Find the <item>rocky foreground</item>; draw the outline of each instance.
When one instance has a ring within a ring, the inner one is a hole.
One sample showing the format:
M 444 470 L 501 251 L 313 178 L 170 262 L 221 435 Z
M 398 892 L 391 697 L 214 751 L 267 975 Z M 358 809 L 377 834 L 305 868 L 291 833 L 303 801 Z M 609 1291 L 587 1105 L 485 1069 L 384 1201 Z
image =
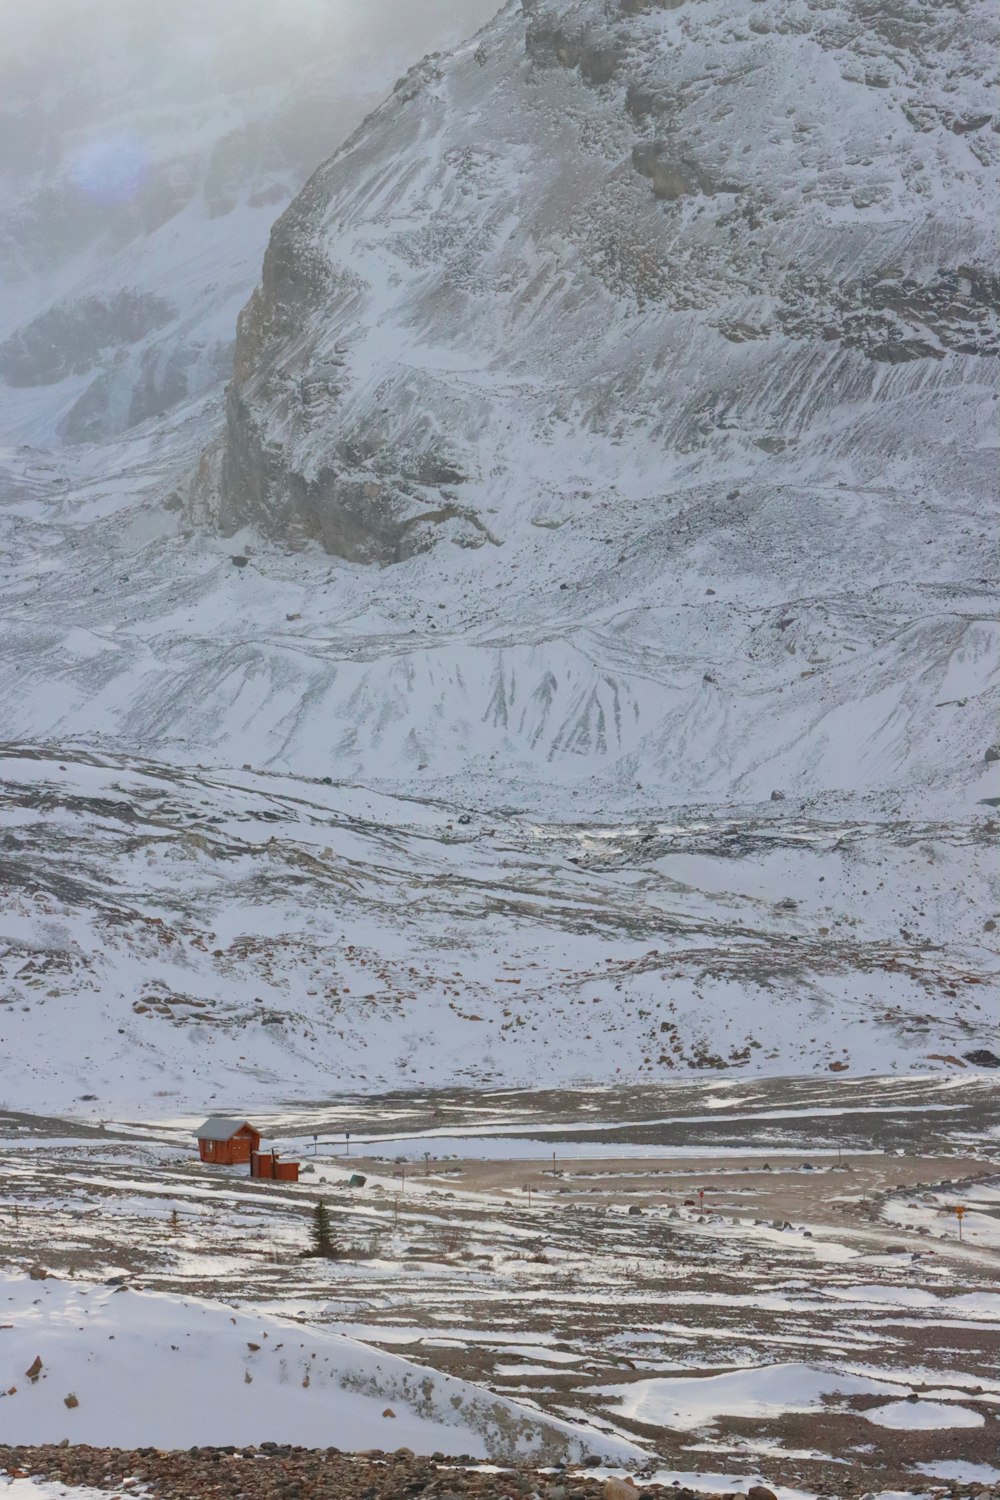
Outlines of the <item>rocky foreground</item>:
M 124 1500 L 129 1492 L 169 1500 L 203 1500 L 220 1495 L 229 1500 L 403 1500 L 418 1496 L 443 1500 L 630 1500 L 638 1493 L 631 1479 L 600 1478 L 578 1469 L 479 1468 L 471 1458 L 419 1457 L 408 1449 L 347 1454 L 335 1449 L 308 1449 L 266 1442 L 256 1447 L 198 1447 L 182 1451 L 108 1449 L 80 1445 L 0 1446 L 0 1475 L 49 1479 L 76 1486 L 87 1486 Z M 923 1492 L 928 1496 L 993 1500 L 1000 1495 L 1000 1485 L 931 1485 Z M 642 1500 L 719 1500 L 678 1484 L 643 1483 Z M 868 1500 L 863 1476 L 845 1480 L 817 1500 L 834 1500 L 834 1496 Z M 751 1500 L 778 1500 L 773 1491 L 758 1483 L 730 1493 Z

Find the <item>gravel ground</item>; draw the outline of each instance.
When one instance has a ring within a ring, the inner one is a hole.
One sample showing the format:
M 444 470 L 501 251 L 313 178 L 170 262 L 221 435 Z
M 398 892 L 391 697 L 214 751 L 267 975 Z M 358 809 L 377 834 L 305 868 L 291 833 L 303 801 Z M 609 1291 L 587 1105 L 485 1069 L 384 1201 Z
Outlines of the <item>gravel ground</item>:
M 615 1500 L 614 1492 L 625 1487 L 578 1471 L 478 1468 L 414 1455 L 408 1448 L 389 1453 L 344 1454 L 335 1449 L 308 1449 L 268 1444 L 252 1449 L 200 1448 L 185 1451 L 125 1450 L 78 1446 L 0 1447 L 0 1469 L 12 1476 L 43 1478 L 114 1493 L 141 1492 L 167 1500 L 207 1500 L 222 1495 L 228 1500 L 379 1500 L 409 1500 L 418 1495 L 444 1500 L 460 1496 L 478 1500 L 540 1496 L 540 1500 Z M 702 1500 L 695 1491 L 652 1484 L 643 1490 L 650 1500 Z M 764 1500 L 768 1492 L 760 1488 L 754 1500 Z
M 405 1448 L 390 1452 L 372 1450 L 356 1454 L 267 1443 L 252 1448 L 193 1448 L 185 1451 L 129 1450 L 66 1445 L 27 1447 L 0 1445 L 0 1477 L 37 1478 L 100 1491 L 121 1500 L 133 1495 L 159 1500 L 371 1500 L 509 1500 L 628 1500 L 633 1481 L 601 1478 L 578 1469 L 498 1468 L 460 1459 L 445 1461 L 442 1455 L 422 1457 Z M 921 1490 L 921 1500 L 1000 1500 L 1000 1484 L 929 1481 Z M 642 1500 L 719 1500 L 719 1491 L 709 1494 L 679 1485 L 642 1481 Z M 817 1500 L 877 1500 L 864 1474 L 857 1472 L 817 1495 Z M 745 1487 L 730 1492 L 731 1499 L 777 1500 L 773 1490 L 748 1480 Z M 907 1500 L 898 1491 L 893 1500 Z

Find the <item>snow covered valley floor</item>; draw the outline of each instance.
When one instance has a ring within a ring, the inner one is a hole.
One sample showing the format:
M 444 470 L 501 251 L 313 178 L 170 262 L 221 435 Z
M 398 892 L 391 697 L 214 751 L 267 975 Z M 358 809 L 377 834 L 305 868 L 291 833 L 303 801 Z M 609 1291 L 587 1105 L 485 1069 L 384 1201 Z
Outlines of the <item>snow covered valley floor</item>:
M 807 1496 L 858 1489 L 922 1492 L 935 1479 L 983 1478 L 996 1460 L 1000 1401 L 1000 1245 L 992 1227 L 1000 1170 L 997 1109 L 987 1079 L 828 1079 L 686 1084 L 639 1091 L 442 1091 L 287 1108 L 257 1121 L 305 1165 L 299 1185 L 252 1182 L 241 1168 L 211 1168 L 197 1162 L 188 1119 L 84 1121 L 8 1114 L 2 1120 L 0 1221 L 0 1388 L 0 1444 L 33 1441 L 149 1442 L 161 1446 L 247 1441 L 244 1415 L 258 1439 L 511 1457 L 517 1451 L 595 1457 L 682 1479 L 713 1475 L 735 1488 L 759 1477 Z M 329 1205 L 339 1259 L 303 1259 L 316 1199 Z M 199 1428 L 201 1380 L 220 1396 L 211 1437 Z M 24 1374 L 38 1354 L 48 1375 L 34 1384 Z M 180 1393 L 157 1407 L 159 1379 Z M 100 1394 L 109 1380 L 119 1394 L 112 1407 Z M 955 1205 L 969 1208 L 959 1242 Z M 50 1279 L 26 1279 L 42 1263 Z

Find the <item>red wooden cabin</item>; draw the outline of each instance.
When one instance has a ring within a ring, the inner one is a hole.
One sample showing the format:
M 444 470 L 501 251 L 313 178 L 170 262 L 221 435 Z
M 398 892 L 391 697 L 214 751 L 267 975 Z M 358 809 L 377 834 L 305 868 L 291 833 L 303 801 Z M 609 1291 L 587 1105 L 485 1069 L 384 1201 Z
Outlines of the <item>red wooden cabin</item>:
M 261 1138 L 260 1133 L 248 1121 L 213 1115 L 197 1131 L 200 1157 L 203 1162 L 228 1165 L 249 1163 L 254 1152 L 258 1150 Z

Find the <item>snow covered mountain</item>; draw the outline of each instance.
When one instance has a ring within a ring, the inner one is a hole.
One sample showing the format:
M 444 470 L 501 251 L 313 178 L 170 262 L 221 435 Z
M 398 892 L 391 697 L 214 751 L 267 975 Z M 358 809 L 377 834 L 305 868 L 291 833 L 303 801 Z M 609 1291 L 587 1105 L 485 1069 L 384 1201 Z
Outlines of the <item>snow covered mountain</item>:
M 624 513 L 631 538 L 654 525 L 658 565 L 675 531 L 684 545 L 684 499 L 738 535 L 754 525 L 763 492 L 775 499 L 784 545 L 851 524 L 846 496 L 875 485 L 929 504 L 983 494 L 993 454 L 980 440 L 1000 336 L 994 200 L 999 147 L 984 63 L 996 38 L 993 6 L 916 4 L 901 12 L 852 0 L 833 6 L 766 0 L 745 10 L 732 4 L 529 0 L 514 5 L 449 61 L 427 61 L 355 139 L 316 175 L 273 233 L 261 288 L 242 319 L 222 471 L 222 519 L 235 527 L 249 519 L 285 540 L 319 539 L 332 554 L 390 563 L 445 539 L 466 546 L 501 546 L 528 525 L 595 526 Z
M 302 0 L 280 8 L 260 0 L 173 0 L 169 6 L 132 4 L 130 0 L 0 1 L 0 93 L 0 373 L 4 436 L 40 443 L 94 441 L 119 432 L 223 383 L 230 373 L 236 315 L 256 281 L 271 222 L 313 170 L 387 93 L 395 77 L 429 48 L 452 44 L 493 10 L 492 0 L 367 0 L 362 12 L 347 0 Z
M 989 5 L 880 8 L 764 0 L 746 11 L 727 0 L 677 4 L 514 4 L 449 59 L 428 61 L 310 182 L 273 231 L 260 288 L 242 316 L 224 442 L 203 464 L 195 513 L 299 547 L 313 540 L 351 563 L 408 564 L 362 582 L 357 567 L 337 570 L 337 597 L 365 610 L 364 644 L 323 698 L 337 763 L 358 775 L 379 765 L 382 750 L 437 771 L 454 741 L 548 778 L 550 766 L 618 767 L 624 784 L 653 781 L 676 797 L 978 782 L 990 739 L 997 642 L 993 590 L 999 284 L 995 276 L 998 141 L 985 66 L 994 17 Z
M 995 472 L 997 440 L 996 156 L 988 5 L 865 6 L 861 0 L 684 0 L 510 4 L 478 37 L 420 65 L 313 178 L 274 228 L 260 286 L 242 315 L 225 417 L 191 397 L 113 439 L 72 448 L 0 450 L 0 695 L 3 739 L 3 1044 L 25 1063 L 9 1100 L 137 1100 L 159 1076 L 172 1100 L 318 1096 L 324 1089 L 501 1080 L 661 1079 L 677 1069 L 824 1070 L 960 1067 L 993 1047 L 998 977 Z M 13 394 L 6 437 L 61 424 L 102 367 Z M 100 285 L 156 298 L 175 295 L 158 274 L 115 282 Z M 228 256 L 249 199 L 240 198 L 219 244 Z M 113 315 L 130 326 L 156 308 L 126 299 Z M 142 339 L 121 359 L 127 388 L 144 356 Z M 200 206 L 190 246 L 218 223 Z M 245 272 L 235 262 L 219 327 Z M 78 1046 L 85 995 L 89 1052 Z

